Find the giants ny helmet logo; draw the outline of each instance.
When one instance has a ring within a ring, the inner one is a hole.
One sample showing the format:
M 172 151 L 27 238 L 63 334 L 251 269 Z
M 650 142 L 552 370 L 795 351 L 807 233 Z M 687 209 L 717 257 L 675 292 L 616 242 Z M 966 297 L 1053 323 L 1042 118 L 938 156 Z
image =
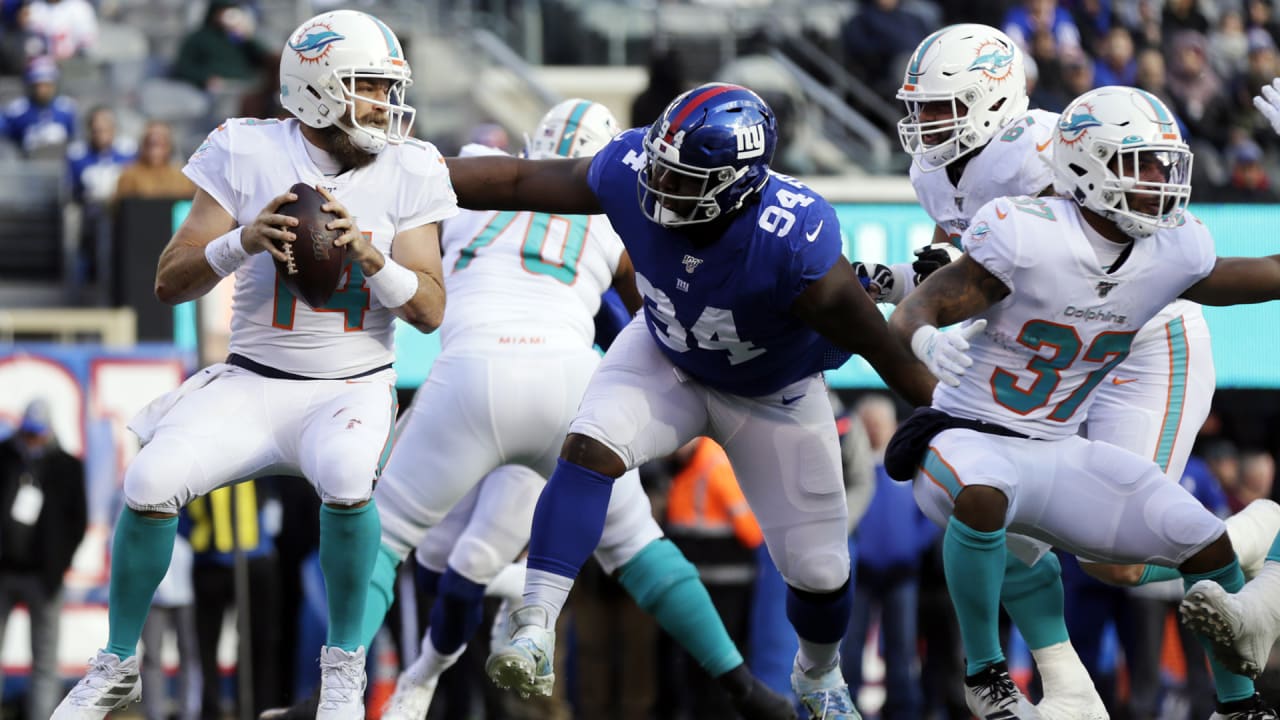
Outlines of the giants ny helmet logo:
M 746 159 L 763 156 L 765 148 L 765 127 L 758 124 L 746 127 L 738 126 L 733 128 L 737 143 L 737 160 Z

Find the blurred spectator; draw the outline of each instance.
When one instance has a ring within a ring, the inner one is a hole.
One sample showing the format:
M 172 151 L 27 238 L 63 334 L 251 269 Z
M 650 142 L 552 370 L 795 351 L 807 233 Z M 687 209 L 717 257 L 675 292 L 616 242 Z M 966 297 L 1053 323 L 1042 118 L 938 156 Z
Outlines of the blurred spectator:
M 1228 147 L 1225 153 L 1229 176 L 1229 181 L 1227 186 L 1214 194 L 1214 199 L 1221 202 L 1280 202 L 1280 196 L 1272 189 L 1269 177 L 1263 164 L 1263 151 L 1253 140 L 1245 137 Z
M 1062 70 L 1063 88 L 1068 98 L 1073 99 L 1097 86 L 1095 82 L 1094 65 L 1083 53 L 1071 53 L 1062 60 Z
M 1197 6 L 1199 0 L 1166 0 L 1161 17 L 1163 31 L 1166 36 L 1176 35 L 1180 31 L 1189 30 L 1201 34 L 1206 34 L 1209 29 L 1209 22 Z
M 1258 28 L 1267 32 L 1272 38 L 1273 42 L 1280 43 L 1280 21 L 1276 20 L 1275 10 L 1270 0 L 1246 0 L 1246 7 L 1247 27 L 1251 29 Z
M 510 138 L 504 127 L 496 123 L 482 123 L 472 128 L 468 135 L 467 142 L 477 144 L 507 152 L 510 146 Z
M 692 440 L 670 456 L 672 481 L 667 494 L 665 531 L 670 539 L 695 566 L 731 638 L 738 647 L 746 647 L 750 609 L 750 589 L 755 578 L 754 552 L 763 543 L 763 534 L 743 495 L 725 452 L 713 440 L 704 437 Z M 698 718 L 732 716 L 732 706 L 728 697 L 707 674 L 696 669 L 696 665 L 682 649 L 672 648 L 671 667 L 679 681 L 675 684 L 685 697 L 678 703 Z
M 267 64 L 271 54 L 253 38 L 254 24 L 252 16 L 235 0 L 210 0 L 203 23 L 183 39 L 172 67 L 172 76 L 214 93 L 221 90 L 226 80 L 243 81 L 255 79 Z
M 0 551 L 0 642 L 2 646 L 5 625 L 16 603 L 25 605 L 29 614 L 32 662 L 30 687 L 27 698 L 27 718 L 49 718 L 64 692 L 57 660 L 63 579 L 86 529 L 87 515 L 84 467 L 80 460 L 61 449 L 54 434 L 50 406 L 44 399 L 34 399 L 27 405 L 15 434 L 0 444 Z
M 1058 4 L 1057 0 L 1024 0 L 1021 4 L 1011 7 L 1005 17 L 1003 29 L 1006 34 L 1026 51 L 1030 49 L 1033 36 L 1038 32 L 1047 31 L 1053 36 L 1056 45 L 1062 53 L 1079 51 L 1081 47 L 1080 33 L 1069 13 Z
M 163 121 L 151 120 L 146 125 L 137 159 L 122 170 L 115 188 L 116 200 L 131 198 L 191 198 L 196 188 L 181 171 L 181 166 L 173 160 L 173 148 L 172 131 L 169 125 Z
M 116 136 L 116 119 L 114 111 L 109 106 L 96 106 L 90 110 L 85 119 L 87 139 L 73 142 L 68 150 L 67 157 L 73 200 L 88 204 L 103 204 L 111 200 L 116 191 L 117 179 L 123 167 L 134 160 L 137 146 L 133 142 Z
M 1108 0 L 1066 0 L 1063 4 L 1069 11 L 1081 37 L 1081 45 L 1086 48 L 1097 48 L 1102 38 L 1113 28 L 1112 2 Z
M 1239 451 L 1231 441 L 1226 439 L 1217 439 L 1204 443 L 1203 458 L 1225 493 L 1230 512 L 1234 514 L 1244 508 L 1247 503 L 1239 499 L 1241 468 Z
M 34 0 L 30 5 L 30 29 L 47 37 L 54 58 L 61 60 L 83 54 L 93 46 L 97 38 L 98 23 L 94 6 L 87 0 Z
M 1222 78 L 1232 78 L 1245 70 L 1248 50 L 1248 39 L 1245 33 L 1243 17 L 1238 9 L 1230 8 L 1223 11 L 1217 26 L 1209 35 L 1209 57 L 1214 71 Z
M 921 17 L 901 7 L 899 0 L 875 0 L 861 4 L 861 9 L 847 20 L 841 32 L 846 67 L 853 74 L 863 79 L 884 98 L 893 99 L 901 81 L 902 73 L 893 71 L 906 66 L 902 59 L 909 56 L 929 32 L 929 27 Z
M 266 119 L 287 117 L 288 113 L 283 108 L 280 101 L 279 63 L 280 59 L 279 54 L 272 54 L 265 61 L 259 75 L 260 81 L 257 87 L 247 91 L 240 102 L 240 116 Z
M 1161 51 L 1155 48 L 1146 48 L 1139 52 L 1136 61 L 1136 75 L 1135 86 L 1154 95 L 1171 108 L 1174 104 L 1172 97 L 1168 91 L 1168 81 L 1164 57 Z M 1188 135 L 1187 129 L 1180 117 L 1175 115 L 1175 119 L 1184 138 Z
M 30 23 L 31 12 L 30 5 L 24 3 L 18 6 L 13 23 L 0 30 L 0 75 L 13 76 L 21 76 L 32 60 L 51 54 L 51 49 L 48 40 L 43 34 L 33 29 Z
M 659 51 L 655 49 L 651 55 L 648 67 L 648 84 L 633 101 L 630 111 L 630 127 L 647 126 L 656 120 L 671 101 L 686 89 L 687 79 L 683 60 L 675 50 L 667 50 Z
M 206 496 L 198 497 L 182 509 L 179 529 L 189 540 L 193 554 L 193 583 L 195 591 L 195 622 L 203 677 L 201 715 L 206 720 L 217 720 L 222 717 L 221 700 L 221 674 L 217 661 L 217 651 L 222 633 L 224 612 L 236 606 L 235 556 L 237 552 L 244 554 L 247 566 L 250 606 L 240 609 L 248 613 L 249 638 L 240 635 L 239 642 L 248 642 L 250 649 L 240 648 L 239 657 L 252 653 L 252 678 L 241 678 L 252 683 L 253 717 L 267 709 L 279 706 L 283 700 L 277 664 L 268 659 L 278 657 L 281 632 L 276 620 L 280 601 L 277 583 L 279 572 L 271 530 L 273 525 L 268 516 L 268 508 L 253 479 L 216 490 Z
M 1099 56 L 1094 64 L 1094 87 L 1114 85 L 1131 86 L 1136 82 L 1137 68 L 1132 37 L 1126 28 L 1115 26 L 1105 35 L 1099 47 Z
M 1141 48 L 1161 48 L 1164 36 L 1162 28 L 1161 7 L 1160 0 L 1137 0 L 1136 9 L 1136 17 L 1130 25 L 1134 30 L 1136 45 Z
M 1029 70 L 1034 64 L 1035 86 L 1035 96 L 1031 98 L 1031 106 L 1055 112 L 1061 111 L 1075 96 L 1068 94 L 1063 79 L 1063 59 L 1058 52 L 1056 40 L 1051 32 L 1039 31 L 1032 35 L 1027 65 Z
M 1257 450 L 1243 453 L 1240 460 L 1240 483 L 1235 493 L 1237 500 L 1246 506 L 1257 499 L 1270 497 L 1274 483 L 1275 473 L 1275 461 L 1272 455 L 1265 451 Z
M 141 660 L 142 681 L 149 689 L 142 699 L 145 720 L 198 720 L 201 703 L 201 668 L 194 612 L 194 590 L 192 582 L 192 550 L 186 539 L 180 536 L 175 539 L 170 565 L 155 594 L 143 628 L 142 641 L 144 649 Z M 172 700 L 168 691 L 169 685 L 162 652 L 166 635 L 173 631 L 178 652 L 178 689 Z M 171 712 L 171 705 L 176 705 L 176 712 Z
M 1270 34 L 1259 28 L 1252 28 L 1247 33 L 1247 51 L 1245 72 L 1237 77 L 1234 85 L 1235 121 L 1251 130 L 1254 140 L 1265 147 L 1275 148 L 1280 142 L 1266 119 L 1256 112 L 1252 104 L 1252 97 L 1259 92 L 1259 88 L 1270 83 L 1272 79 L 1280 75 L 1280 60 L 1275 43 Z
M 1185 123 L 1192 140 L 1204 140 L 1219 148 L 1225 145 L 1231 121 L 1231 111 L 1220 80 L 1209 65 L 1207 54 L 1207 41 L 1204 35 L 1194 31 L 1184 30 L 1169 36 L 1168 67 L 1169 92 L 1173 100 L 1172 110 Z
M 863 655 L 874 612 L 879 614 L 880 641 L 885 665 L 885 701 L 880 713 L 881 720 L 914 720 L 922 716 L 923 702 L 917 665 L 917 615 L 920 565 L 925 552 L 939 535 L 939 529 L 921 513 L 914 500 L 911 484 L 894 482 L 883 468 L 884 450 L 897 427 L 896 409 L 893 400 L 886 396 L 877 394 L 864 397 L 853 410 L 867 431 L 876 464 L 875 490 L 868 509 L 856 530 L 857 564 L 851 623 L 841 651 L 842 671 L 855 699 L 863 679 Z
M 75 132 L 76 107 L 72 99 L 58 94 L 59 71 L 52 58 L 44 57 L 32 62 L 24 75 L 25 96 L 11 101 L 0 118 L 0 131 L 21 148 L 28 155 L 45 155 L 55 150 L 60 156 Z

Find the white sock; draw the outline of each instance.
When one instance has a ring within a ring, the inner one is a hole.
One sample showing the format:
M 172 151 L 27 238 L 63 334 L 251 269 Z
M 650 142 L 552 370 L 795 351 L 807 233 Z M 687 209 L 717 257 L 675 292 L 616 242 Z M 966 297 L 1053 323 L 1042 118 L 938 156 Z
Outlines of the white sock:
M 526 573 L 523 601 L 525 605 L 535 605 L 544 608 L 547 613 L 547 629 L 554 629 L 559 615 L 573 586 L 573 580 L 564 576 L 544 571 L 529 569 Z
M 434 682 L 443 672 L 456 663 L 467 647 L 465 643 L 455 652 L 447 655 L 441 654 L 435 647 L 431 640 L 429 628 L 421 643 L 419 657 L 404 671 L 404 675 L 415 685 L 422 685 L 428 682 Z
M 800 670 L 805 674 L 809 674 L 814 670 L 826 671 L 837 663 L 839 658 L 839 643 L 818 643 L 799 638 L 799 649 L 796 660 Z
M 485 595 L 510 600 L 514 603 L 520 598 L 522 590 L 525 584 L 526 572 L 524 560 L 505 566 L 487 585 L 485 589 Z
M 1031 650 L 1034 662 L 1040 670 L 1046 698 L 1055 694 L 1068 694 L 1083 681 L 1092 689 L 1092 681 L 1071 643 L 1068 640 L 1038 649 Z

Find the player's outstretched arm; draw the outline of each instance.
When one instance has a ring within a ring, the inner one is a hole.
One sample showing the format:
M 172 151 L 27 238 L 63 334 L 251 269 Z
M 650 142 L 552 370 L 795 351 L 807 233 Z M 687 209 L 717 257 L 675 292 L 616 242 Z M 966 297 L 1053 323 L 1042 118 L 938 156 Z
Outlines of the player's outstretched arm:
M 627 309 L 633 316 L 642 307 L 643 299 L 635 283 L 635 270 L 628 253 L 624 251 L 621 256 L 613 277 L 612 286 L 622 300 Z
M 446 162 L 460 207 L 478 210 L 524 210 L 562 214 L 598 214 L 603 211 L 587 180 L 591 158 L 532 160 L 502 156 L 448 157 Z
M 1257 258 L 1233 257 L 1218 258 L 1212 272 L 1183 293 L 1182 297 L 1206 305 L 1220 306 L 1257 303 L 1280 299 L 1280 254 Z
M 803 291 L 792 304 L 792 312 L 816 331 L 843 349 L 866 358 L 890 387 L 914 405 L 927 405 L 931 400 L 935 381 L 926 368 L 912 356 L 905 345 L 896 341 L 888 332 L 883 316 L 862 287 L 850 263 L 842 255 L 826 274 Z
M 235 219 L 205 190 L 197 188 L 189 214 L 162 252 L 158 264 L 154 292 L 161 302 L 174 305 L 201 297 L 252 255 L 265 251 L 285 262 L 284 254 L 272 246 L 272 240 L 293 241 L 294 235 L 286 229 L 297 224 L 295 218 L 275 213 L 281 204 L 298 199 L 294 194 L 286 193 L 273 199 L 250 226 L 239 227 Z

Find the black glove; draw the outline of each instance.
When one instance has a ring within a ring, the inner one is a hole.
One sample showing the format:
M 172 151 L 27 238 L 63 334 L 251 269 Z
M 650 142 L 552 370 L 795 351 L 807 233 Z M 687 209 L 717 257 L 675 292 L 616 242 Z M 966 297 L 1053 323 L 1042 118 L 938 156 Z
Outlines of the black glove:
M 891 294 L 894 287 L 895 279 L 891 269 L 885 265 L 874 263 L 870 265 L 855 261 L 852 265 L 861 284 L 871 297 L 873 301 L 881 302 L 883 298 Z
M 948 264 L 962 253 L 950 243 L 934 243 L 916 250 L 914 254 L 917 258 L 912 264 L 916 284 L 923 282 L 928 276 L 940 268 Z

